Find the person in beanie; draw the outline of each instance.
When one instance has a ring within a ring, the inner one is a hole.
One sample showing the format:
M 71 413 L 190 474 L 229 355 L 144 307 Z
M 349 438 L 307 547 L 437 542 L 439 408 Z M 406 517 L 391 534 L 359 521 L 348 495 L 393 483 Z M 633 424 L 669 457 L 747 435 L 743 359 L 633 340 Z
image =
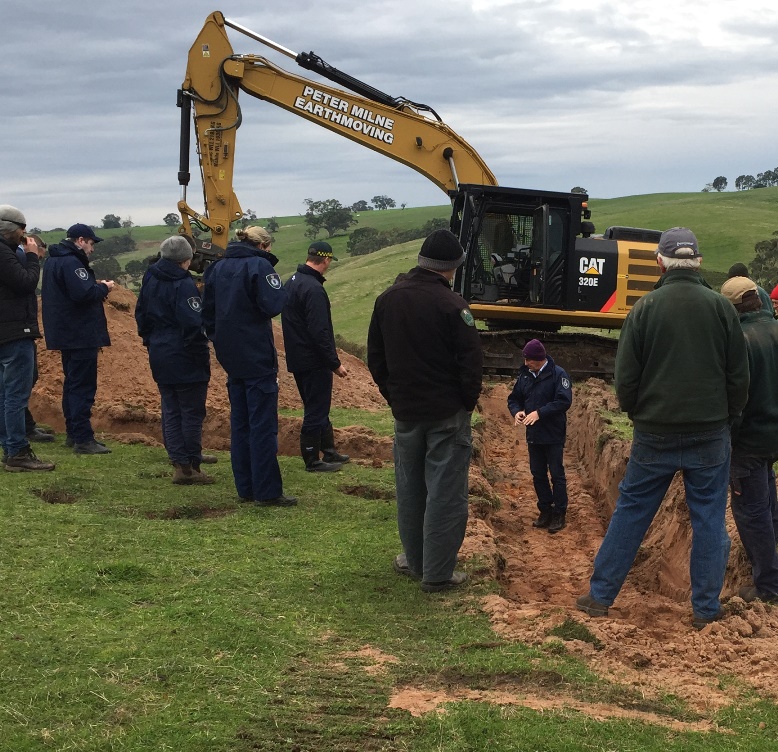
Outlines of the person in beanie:
M 0 205 L 0 442 L 2 446 L 4 467 L 9 471 L 53 471 L 55 464 L 38 459 L 32 450 L 26 435 L 25 416 L 33 383 L 35 364 L 35 339 L 40 337 L 38 323 L 36 290 L 40 274 L 40 261 L 45 251 L 30 237 L 25 238 L 26 220 L 22 212 L 11 205 Z M 22 244 L 24 259 L 17 254 L 17 247 Z
M 310 472 L 331 472 L 339 470 L 350 457 L 336 452 L 333 427 L 329 418 L 334 374 L 342 378 L 348 373 L 338 357 L 332 323 L 330 301 L 324 289 L 325 275 L 332 261 L 337 261 L 329 244 L 318 240 L 308 247 L 306 264 L 298 265 L 297 270 L 286 283 L 287 300 L 282 313 L 282 322 L 287 368 L 294 376 L 304 407 L 304 414 L 300 438 L 300 447 L 306 470 Z
M 775 309 L 770 294 L 760 286 L 757 285 L 758 294 L 764 310 L 775 317 Z M 738 262 L 732 265 L 728 271 L 728 279 L 743 278 L 750 279 L 746 265 Z
M 565 527 L 568 498 L 563 456 L 566 437 L 566 413 L 572 402 L 572 385 L 568 374 L 547 355 L 544 345 L 536 338 L 526 343 L 522 351 L 525 363 L 519 370 L 518 377 L 508 400 L 508 407 L 516 425 L 525 425 L 530 468 L 538 501 L 539 516 L 533 523 L 534 527 L 545 529 L 553 535 Z
M 191 244 L 182 236 L 172 236 L 160 245 L 160 259 L 149 267 L 144 277 L 135 311 L 138 333 L 147 349 L 152 375 L 160 391 L 163 441 L 174 470 L 172 483 L 182 485 L 212 483 L 214 479 L 201 471 L 202 428 L 206 413 L 206 402 L 210 371 L 209 344 L 202 327 L 202 308 L 200 296 L 189 269 L 193 254 Z
M 472 315 L 465 301 L 451 290 L 451 283 L 465 256 L 456 235 L 447 230 L 436 230 L 424 240 L 416 267 L 398 276 L 393 285 L 377 297 L 368 331 L 368 367 L 377 386 L 391 408 L 395 420 L 394 450 L 398 527 L 404 552 L 394 558 L 393 567 L 399 573 L 421 581 L 422 591 L 435 592 L 463 585 L 467 580 L 466 573 L 454 569 L 468 520 L 468 472 L 472 449 L 470 420 L 481 390 L 483 359 L 479 335 Z
M 656 257 L 662 274 L 657 287 L 639 300 L 626 317 L 619 340 L 615 370 L 615 385 L 618 402 L 634 424 L 632 448 L 614 512 L 596 558 L 588 592 L 577 599 L 577 608 L 591 616 L 605 616 L 619 593 L 643 539 L 677 470 L 682 472 L 692 531 L 690 566 L 694 628 L 700 629 L 726 615 L 719 602 L 730 546 L 725 524 L 730 456 L 730 425 L 740 414 L 748 399 L 749 373 L 745 339 L 735 310 L 725 297 L 710 289 L 699 273 L 701 258 L 697 240 L 690 229 L 677 227 L 662 233 Z
M 278 459 L 278 360 L 273 336 L 272 319 L 282 311 L 287 295 L 280 278 L 273 268 L 279 259 L 270 252 L 272 238 L 264 227 L 251 226 L 237 231 L 237 240 L 229 242 L 224 256 L 206 269 L 204 277 L 203 318 L 206 333 L 213 342 L 216 356 L 228 376 L 227 385 L 231 408 L 231 462 L 236 487 L 240 500 L 262 506 L 293 506 L 298 503 L 296 497 L 284 495 Z
M 110 280 L 98 280 L 88 261 L 96 244 L 102 241 L 87 224 L 76 223 L 67 230 L 67 238 L 58 244 L 49 247 L 49 257 L 44 267 L 41 294 L 44 333 L 47 349 L 60 351 L 64 376 L 62 402 L 67 437 L 66 442 L 77 454 L 94 455 L 110 453 L 110 449 L 101 442 L 96 441 L 91 423 L 91 414 L 97 388 L 98 356 L 100 348 L 111 345 L 103 303 L 115 284 Z
M 744 276 L 727 279 L 720 292 L 731 302 L 738 314 L 747 345 L 749 370 L 751 375 L 747 403 L 740 418 L 732 425 L 732 451 L 730 470 L 731 509 L 738 533 L 752 568 L 753 584 L 739 588 L 738 595 L 747 602 L 758 600 L 778 604 L 778 553 L 776 549 L 776 529 L 773 515 L 776 502 L 776 485 L 773 464 L 778 458 L 778 328 L 771 313 L 764 310 L 756 283 Z

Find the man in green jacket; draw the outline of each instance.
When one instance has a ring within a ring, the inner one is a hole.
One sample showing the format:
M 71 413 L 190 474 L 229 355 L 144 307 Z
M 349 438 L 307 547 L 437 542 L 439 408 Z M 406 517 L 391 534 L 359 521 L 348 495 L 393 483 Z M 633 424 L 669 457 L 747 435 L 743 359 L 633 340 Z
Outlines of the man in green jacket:
M 657 250 L 657 262 L 663 275 L 657 288 L 639 300 L 628 315 L 620 337 L 616 361 L 615 386 L 620 405 L 634 423 L 633 446 L 613 516 L 595 561 L 589 592 L 577 599 L 577 607 L 591 616 L 606 616 L 621 588 L 644 537 L 676 472 L 682 471 L 693 536 L 690 569 L 694 628 L 700 629 L 724 615 L 719 599 L 731 544 L 725 528 L 730 452 L 730 425 L 740 414 L 748 398 L 749 372 L 745 341 L 736 311 L 724 297 L 710 289 L 699 273 L 701 258 L 696 238 L 690 229 L 678 227 L 663 232 Z
M 756 283 L 746 277 L 741 276 L 727 280 L 722 287 L 722 293 L 737 310 L 746 341 L 751 378 L 748 399 L 741 418 L 732 426 L 732 455 L 730 468 L 731 508 L 739 536 L 752 567 L 753 585 L 741 587 L 737 594 L 748 603 L 757 599 L 767 602 L 778 603 L 778 556 L 773 515 L 776 499 L 775 475 L 772 471 L 773 462 L 778 458 L 778 326 L 771 313 L 764 310 Z

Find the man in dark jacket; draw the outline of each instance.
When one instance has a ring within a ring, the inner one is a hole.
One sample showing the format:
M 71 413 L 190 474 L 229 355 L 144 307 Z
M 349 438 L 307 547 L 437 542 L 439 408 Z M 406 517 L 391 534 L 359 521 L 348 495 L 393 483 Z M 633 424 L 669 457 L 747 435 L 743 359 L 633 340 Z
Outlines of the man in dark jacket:
M 294 376 L 304 407 L 304 415 L 300 438 L 301 452 L 307 472 L 337 472 L 350 457 L 338 453 L 335 448 L 333 427 L 329 418 L 334 374 L 342 378 L 347 375 L 347 370 L 341 363 L 336 350 L 329 297 L 324 289 L 325 275 L 332 261 L 337 261 L 329 244 L 323 241 L 316 241 L 308 249 L 306 263 L 299 265 L 295 273 L 286 284 L 287 300 L 282 313 L 282 322 L 287 368 Z
M 731 509 L 741 542 L 751 564 L 753 585 L 741 587 L 738 593 L 747 603 L 757 599 L 778 604 L 778 556 L 773 515 L 776 502 L 776 484 L 772 466 L 778 458 L 778 326 L 771 312 L 765 310 L 756 283 L 743 275 L 726 280 L 721 291 L 738 312 L 748 351 L 748 363 L 751 376 L 747 403 L 739 420 L 735 421 L 732 430 L 732 455 L 730 469 Z
M 701 255 L 695 235 L 687 228 L 672 228 L 661 235 L 656 257 L 663 275 L 657 288 L 640 299 L 627 316 L 619 340 L 615 373 L 616 392 L 622 410 L 632 419 L 634 428 L 632 448 L 613 516 L 595 561 L 589 593 L 578 598 L 577 607 L 591 616 L 605 616 L 621 588 L 644 537 L 676 472 L 682 471 L 693 536 L 690 566 L 694 628 L 699 629 L 725 616 L 719 600 L 731 543 L 725 527 L 730 451 L 730 426 L 747 402 L 749 375 L 745 341 L 736 312 L 725 298 L 708 287 L 699 273 Z
M 90 455 L 105 454 L 111 451 L 101 442 L 96 441 L 91 423 L 91 414 L 97 388 L 98 354 L 100 349 L 110 345 L 103 302 L 114 287 L 114 282 L 109 280 L 98 281 L 88 262 L 96 244 L 102 241 L 88 225 L 77 223 L 68 229 L 67 238 L 60 243 L 49 247 L 49 258 L 44 267 L 41 295 L 44 333 L 47 350 L 60 350 L 64 376 L 62 404 L 67 436 L 66 442 L 78 454 Z
M 45 251 L 31 238 L 25 238 L 26 220 L 21 211 L 9 205 L 0 205 L 0 439 L 5 469 L 9 471 L 22 471 L 53 470 L 55 464 L 39 460 L 32 451 L 26 436 L 25 415 L 32 387 L 35 358 L 35 339 L 40 337 L 38 324 L 36 290 L 40 273 L 40 259 Z M 17 246 L 24 242 L 25 262 L 17 256 Z
M 210 357 L 208 341 L 203 331 L 201 298 L 194 281 L 188 270 L 193 254 L 191 245 L 182 235 L 167 238 L 160 246 L 160 260 L 150 266 L 144 277 L 135 312 L 138 331 L 148 352 L 152 375 L 160 390 L 163 441 L 174 470 L 172 482 L 177 485 L 210 484 L 214 479 L 201 471 L 202 451 L 202 428 L 206 413 L 206 403 L 210 371 Z
M 217 359 L 228 374 L 228 392 L 231 408 L 231 461 L 236 487 L 240 500 L 262 506 L 295 506 L 298 499 L 284 494 L 280 469 L 277 458 L 278 444 L 278 363 L 271 320 L 281 312 L 287 297 L 280 278 L 273 268 L 279 259 L 270 252 L 272 239 L 264 227 L 251 226 L 237 231 L 237 240 L 229 243 L 224 257 L 208 267 L 204 275 L 203 318 L 206 333 L 213 342 Z
M 508 399 L 508 406 L 516 425 L 526 425 L 526 438 L 533 483 L 538 499 L 539 516 L 533 523 L 534 527 L 548 529 L 549 533 L 554 534 L 565 528 L 568 499 L 563 457 L 566 434 L 566 413 L 572 403 L 572 386 L 568 374 L 547 355 L 544 345 L 538 339 L 531 339 L 523 348 L 525 363 L 519 370 L 518 378 Z M 549 482 L 549 473 L 553 487 Z
M 394 452 L 399 535 L 405 552 L 394 558 L 394 571 L 420 580 L 424 592 L 436 592 L 464 584 L 468 575 L 454 569 L 464 536 L 468 517 L 468 472 L 472 449 L 471 416 L 481 390 L 483 357 L 474 319 L 465 301 L 449 288 L 458 267 L 464 262 L 464 254 L 457 237 L 447 230 L 436 230 L 424 240 L 417 267 L 402 275 L 376 300 L 368 334 L 368 366 L 379 389 L 390 406 L 395 420 Z

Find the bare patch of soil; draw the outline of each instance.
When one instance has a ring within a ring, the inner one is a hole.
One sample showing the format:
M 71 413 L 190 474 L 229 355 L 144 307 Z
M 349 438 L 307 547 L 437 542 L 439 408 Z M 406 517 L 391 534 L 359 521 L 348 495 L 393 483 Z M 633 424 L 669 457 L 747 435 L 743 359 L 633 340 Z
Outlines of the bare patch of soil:
M 46 489 L 31 489 L 30 492 L 46 503 L 51 504 L 74 504 L 78 502 L 80 497 L 74 494 L 64 490 L 55 488 L 48 488 Z
M 225 516 L 234 513 L 236 509 L 221 507 L 213 507 L 203 504 L 195 504 L 171 507 L 161 512 L 149 512 L 145 515 L 147 519 L 156 519 L 167 520 L 216 518 Z
M 395 499 L 395 493 L 391 491 L 365 485 L 342 485 L 337 488 L 342 493 L 348 495 L 370 500 L 390 500 Z

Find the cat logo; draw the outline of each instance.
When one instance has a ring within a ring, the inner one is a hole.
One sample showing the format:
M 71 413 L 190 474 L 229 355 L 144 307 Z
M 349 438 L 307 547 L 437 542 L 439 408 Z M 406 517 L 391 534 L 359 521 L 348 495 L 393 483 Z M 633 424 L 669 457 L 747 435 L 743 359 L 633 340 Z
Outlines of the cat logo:
M 281 280 L 278 274 L 274 273 L 266 276 L 266 280 L 273 289 L 280 290 L 282 286 Z
M 80 267 L 75 270 L 76 275 L 81 281 L 86 281 L 89 276 L 87 271 L 84 267 Z
M 579 274 L 602 275 L 605 259 L 599 258 L 595 258 L 581 257 L 579 264 Z

